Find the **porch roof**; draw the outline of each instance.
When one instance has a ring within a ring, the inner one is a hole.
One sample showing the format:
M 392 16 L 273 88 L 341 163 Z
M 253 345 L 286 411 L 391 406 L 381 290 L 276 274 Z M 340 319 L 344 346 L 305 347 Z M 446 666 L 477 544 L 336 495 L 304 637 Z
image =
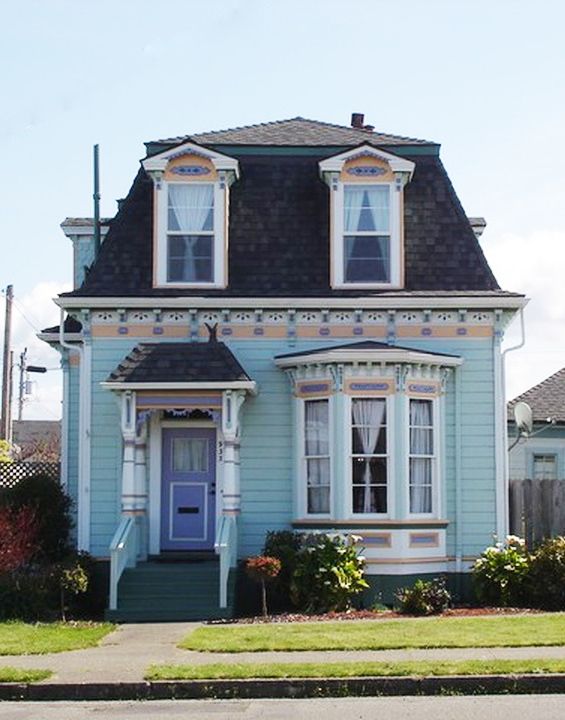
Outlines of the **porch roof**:
M 104 385 L 108 387 L 129 389 L 133 386 L 175 385 L 184 386 L 196 383 L 233 386 L 234 383 L 248 385 L 253 382 L 233 354 L 224 343 L 215 341 L 199 342 L 141 343 L 132 350 L 109 376 Z

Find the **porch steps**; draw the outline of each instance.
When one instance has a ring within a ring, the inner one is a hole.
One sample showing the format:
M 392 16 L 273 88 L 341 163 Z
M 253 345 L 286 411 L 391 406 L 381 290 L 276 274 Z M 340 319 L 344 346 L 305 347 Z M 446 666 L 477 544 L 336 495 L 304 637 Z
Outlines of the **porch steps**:
M 118 588 L 118 608 L 112 611 L 106 610 L 106 619 L 120 622 L 146 622 L 202 620 L 231 618 L 233 609 L 234 573 L 230 573 L 228 585 L 228 607 L 223 609 L 219 608 L 219 562 L 215 560 L 202 560 L 191 562 L 171 562 L 149 561 L 125 570 L 120 580 Z

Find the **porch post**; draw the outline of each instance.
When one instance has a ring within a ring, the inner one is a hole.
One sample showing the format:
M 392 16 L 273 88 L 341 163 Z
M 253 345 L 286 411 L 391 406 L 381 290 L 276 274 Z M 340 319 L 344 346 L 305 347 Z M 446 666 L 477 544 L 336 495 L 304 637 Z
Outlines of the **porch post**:
M 143 561 L 147 559 L 148 549 L 148 530 L 147 515 L 148 497 L 147 476 L 146 455 L 147 433 L 147 426 L 145 422 L 136 429 L 134 457 L 134 494 L 135 512 L 137 516 L 138 532 L 138 558 Z
M 123 518 L 129 516 L 135 518 L 135 546 L 133 555 L 138 560 L 144 560 L 147 555 L 146 522 L 145 518 L 147 503 L 146 472 L 146 454 L 145 450 L 146 436 L 145 425 L 138 433 L 136 425 L 136 397 L 133 391 L 125 391 L 122 396 L 122 419 L 121 423 L 123 442 L 122 480 L 121 497 L 121 514 Z
M 222 507 L 222 515 L 238 516 L 241 511 L 240 478 L 240 411 L 245 399 L 245 391 L 238 391 L 226 390 L 223 394 L 222 428 L 224 440 L 224 465 Z

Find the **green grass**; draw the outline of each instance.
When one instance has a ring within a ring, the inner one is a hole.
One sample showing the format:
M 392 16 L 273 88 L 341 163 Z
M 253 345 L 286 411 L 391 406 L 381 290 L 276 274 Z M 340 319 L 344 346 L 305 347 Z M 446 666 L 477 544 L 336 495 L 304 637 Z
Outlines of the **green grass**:
M 19 655 L 55 653 L 92 647 L 96 646 L 102 638 L 114 629 L 114 625 L 107 623 L 91 623 L 85 622 L 37 624 L 32 624 L 16 621 L 0 623 L 0 655 Z
M 512 616 L 425 618 L 414 618 L 372 621 L 350 621 L 334 622 L 209 626 L 198 628 L 185 638 L 179 646 L 183 649 L 214 652 L 234 652 L 309 650 L 370 650 L 416 648 L 443 648 L 526 646 L 552 646 L 565 644 L 565 613 Z
M 6 666 L 7 667 L 0 667 L 0 683 L 29 683 L 38 682 L 52 676 L 52 671 L 40 669 L 24 669 Z
M 199 665 L 152 665 L 144 676 L 148 680 L 202 680 L 225 679 L 278 678 L 330 678 L 404 676 L 427 677 L 432 676 L 514 674 L 565 673 L 565 659 L 529 660 L 488 660 L 377 662 L 312 663 L 287 663 L 237 664 L 223 663 Z

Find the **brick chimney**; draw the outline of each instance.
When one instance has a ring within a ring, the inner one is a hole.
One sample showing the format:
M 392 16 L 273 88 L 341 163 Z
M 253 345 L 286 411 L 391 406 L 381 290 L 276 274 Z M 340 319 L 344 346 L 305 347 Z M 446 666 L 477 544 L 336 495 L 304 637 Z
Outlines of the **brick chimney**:
M 359 129 L 363 129 L 364 125 L 364 113 L 352 113 L 351 118 L 351 127 Z

